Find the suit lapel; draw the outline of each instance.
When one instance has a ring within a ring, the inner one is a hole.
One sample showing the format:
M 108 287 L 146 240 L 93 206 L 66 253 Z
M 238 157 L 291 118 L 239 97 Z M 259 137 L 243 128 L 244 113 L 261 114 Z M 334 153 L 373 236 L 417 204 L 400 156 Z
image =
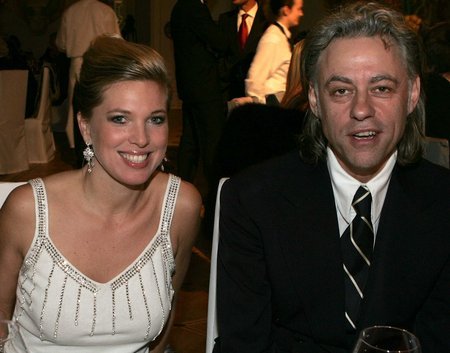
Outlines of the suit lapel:
M 326 164 L 322 163 L 318 166 L 292 173 L 284 184 L 281 194 L 292 206 L 283 210 L 283 217 L 286 221 L 280 230 L 279 239 L 281 250 L 288 267 L 293 269 L 290 274 L 297 296 L 301 300 L 313 334 L 329 336 L 338 338 L 344 329 L 344 286 L 339 234 L 334 198 L 331 183 Z
M 360 328 L 379 323 L 385 323 L 395 317 L 395 312 L 401 312 L 403 307 L 408 305 L 409 290 L 415 290 L 408 287 L 407 280 L 410 276 L 420 269 L 428 244 L 424 244 L 422 235 L 427 233 L 422 224 L 419 220 L 424 217 L 416 201 L 417 190 L 409 190 L 406 186 L 408 182 L 401 168 L 396 166 L 392 175 L 385 201 L 381 212 L 379 227 L 377 232 L 372 264 L 369 274 L 365 295 L 365 299 L 362 304 L 360 319 Z M 408 220 L 417 220 L 412 223 Z M 434 256 L 430 254 L 425 256 Z
M 265 29 L 265 24 L 266 22 L 263 15 L 262 7 L 260 4 L 259 6 L 255 16 L 249 36 L 247 40 L 246 46 L 244 47 L 244 51 L 250 51 L 252 52 L 256 50 L 256 47 L 259 40 L 261 36 Z

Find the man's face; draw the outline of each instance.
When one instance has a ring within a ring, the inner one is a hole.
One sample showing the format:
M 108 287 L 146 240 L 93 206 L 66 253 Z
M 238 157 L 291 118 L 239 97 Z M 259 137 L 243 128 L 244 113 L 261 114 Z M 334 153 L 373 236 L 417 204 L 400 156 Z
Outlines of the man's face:
M 303 17 L 303 0 L 294 0 L 292 7 L 285 6 L 286 10 L 285 15 L 286 13 L 287 25 L 289 28 L 294 27 L 299 25 L 301 17 Z
M 247 6 L 251 4 L 252 6 L 257 1 L 255 0 L 232 0 L 233 5 L 240 6 L 238 7 L 243 7 L 244 5 L 248 5 Z
M 386 48 L 380 37 L 357 37 L 334 40 L 321 54 L 318 61 L 316 87 L 310 87 L 309 94 L 311 109 L 321 121 L 324 134 L 328 140 L 329 146 L 333 151 L 342 167 L 351 175 L 362 182 L 367 182 L 379 172 L 393 153 L 404 132 L 407 116 L 416 106 L 420 91 L 420 82 L 419 77 L 412 81 L 408 80 L 405 61 L 396 45 Z

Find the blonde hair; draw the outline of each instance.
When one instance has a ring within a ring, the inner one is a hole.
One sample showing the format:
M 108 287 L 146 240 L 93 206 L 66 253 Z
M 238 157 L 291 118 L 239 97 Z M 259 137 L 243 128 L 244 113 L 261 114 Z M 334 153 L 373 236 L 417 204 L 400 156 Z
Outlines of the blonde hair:
M 281 102 L 280 105 L 285 108 L 292 109 L 299 109 L 305 111 L 308 104 L 307 97 L 302 88 L 301 77 L 301 55 L 304 43 L 304 40 L 301 40 L 294 45 L 293 49 L 289 68 L 287 76 L 286 88 L 285 93 Z
M 108 36 L 101 36 L 92 42 L 91 46 L 84 55 L 79 79 L 74 90 L 74 111 L 82 114 L 84 118 L 89 119 L 94 108 L 102 103 L 104 91 L 112 84 L 123 81 L 138 81 L 147 80 L 157 82 L 167 93 L 167 104 L 169 104 L 170 96 L 169 80 L 166 67 L 162 58 L 156 51 L 145 45 L 128 42 L 121 38 Z

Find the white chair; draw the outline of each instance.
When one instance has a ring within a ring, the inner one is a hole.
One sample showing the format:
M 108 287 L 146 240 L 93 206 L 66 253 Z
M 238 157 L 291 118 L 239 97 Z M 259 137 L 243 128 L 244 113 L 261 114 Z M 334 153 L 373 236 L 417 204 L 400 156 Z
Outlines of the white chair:
M 0 209 L 11 191 L 15 188 L 26 183 L 27 182 L 0 182 Z
M 6 174 L 17 173 L 29 169 L 29 165 L 27 155 L 27 149 L 25 137 L 25 117 L 28 71 L 24 70 L 0 70 L 0 174 Z
M 218 333 L 216 309 L 216 299 L 217 265 L 217 258 L 219 235 L 220 198 L 221 190 L 224 183 L 229 178 L 222 178 L 219 182 L 216 199 L 215 212 L 213 230 L 213 234 L 211 256 L 210 279 L 209 286 L 208 303 L 207 324 L 206 353 L 212 353 L 214 346 L 214 340 L 218 337 Z
M 44 66 L 41 79 L 39 103 L 36 115 L 32 118 L 25 119 L 25 132 L 29 163 L 47 163 L 54 158 L 56 149 L 51 125 L 52 117 L 52 109 L 50 93 L 50 67 Z
M 447 139 L 431 137 L 425 137 L 425 149 L 424 158 L 436 164 L 449 168 L 450 156 L 449 142 Z

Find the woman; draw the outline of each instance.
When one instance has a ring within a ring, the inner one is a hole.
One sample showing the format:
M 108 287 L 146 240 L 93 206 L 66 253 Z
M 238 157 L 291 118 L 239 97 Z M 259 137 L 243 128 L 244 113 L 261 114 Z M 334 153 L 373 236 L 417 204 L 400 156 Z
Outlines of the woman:
M 291 58 L 291 50 L 290 39 L 291 37 L 290 28 L 298 25 L 303 14 L 303 0 L 269 0 L 267 4 L 269 14 L 274 20 L 264 33 L 259 42 L 255 56 L 250 67 L 247 79 L 245 81 L 247 100 L 245 97 L 241 103 L 249 102 L 248 96 L 254 102 L 265 103 L 268 96 L 273 100 L 281 101 L 285 92 L 287 75 Z
M 303 48 L 304 40 L 301 40 L 295 44 L 293 48 L 290 64 L 287 76 L 286 89 L 283 98 L 280 103 L 281 106 L 288 109 L 296 109 L 303 113 L 307 110 L 308 106 L 308 101 L 307 96 L 304 92 L 301 85 L 300 68 L 300 62 L 301 52 Z
M 173 303 L 188 267 L 192 247 L 199 225 L 201 197 L 193 186 L 159 170 L 166 152 L 168 137 L 168 119 L 167 115 L 169 95 L 167 72 L 160 56 L 150 48 L 130 43 L 118 38 L 99 37 L 86 53 L 74 97 L 79 108 L 77 116 L 80 129 L 87 147 L 84 153 L 87 163 L 84 168 L 30 181 L 30 183 L 13 191 L 0 212 L 0 311 L 20 324 L 20 334 L 6 348 L 6 352 L 84 352 L 162 352 L 167 342 Z

